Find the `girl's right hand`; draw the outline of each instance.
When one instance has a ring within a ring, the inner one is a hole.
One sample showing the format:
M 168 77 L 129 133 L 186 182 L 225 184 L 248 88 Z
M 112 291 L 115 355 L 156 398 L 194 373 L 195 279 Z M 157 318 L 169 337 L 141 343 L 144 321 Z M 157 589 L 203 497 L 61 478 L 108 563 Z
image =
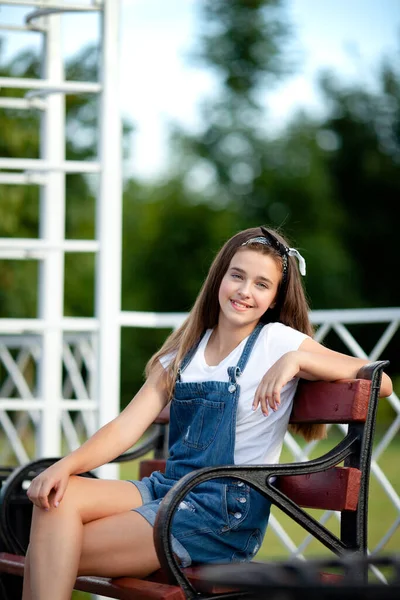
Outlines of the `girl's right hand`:
M 268 417 L 269 411 L 269 407 L 274 411 L 278 410 L 280 403 L 280 396 L 282 388 L 294 377 L 299 373 L 298 351 L 289 351 L 280 357 L 270 368 L 264 375 L 258 386 L 254 397 L 253 406 L 253 410 L 257 409 L 260 404 L 263 415 Z
M 50 504 L 57 508 L 63 497 L 68 484 L 69 478 L 72 474 L 64 462 L 61 460 L 49 467 L 33 479 L 27 491 L 27 496 L 35 506 L 46 510 L 50 510 Z

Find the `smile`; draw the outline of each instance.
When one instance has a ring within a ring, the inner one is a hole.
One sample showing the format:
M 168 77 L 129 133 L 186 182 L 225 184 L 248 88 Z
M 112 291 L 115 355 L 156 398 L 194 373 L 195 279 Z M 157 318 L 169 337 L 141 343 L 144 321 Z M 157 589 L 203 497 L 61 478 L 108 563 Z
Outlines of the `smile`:
M 248 309 L 253 308 L 252 306 L 242 302 L 240 302 L 236 300 L 230 300 L 232 306 L 237 310 L 244 310 Z

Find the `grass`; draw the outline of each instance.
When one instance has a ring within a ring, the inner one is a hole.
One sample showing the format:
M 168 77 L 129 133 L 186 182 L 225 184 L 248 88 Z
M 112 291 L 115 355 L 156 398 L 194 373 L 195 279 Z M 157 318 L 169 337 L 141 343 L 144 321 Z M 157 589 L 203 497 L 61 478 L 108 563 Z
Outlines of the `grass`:
M 374 474 L 372 474 L 370 485 L 368 531 L 369 548 L 373 550 L 398 516 L 398 512 L 393 505 Z M 400 470 L 398 466 L 398 458 L 400 450 L 400 436 L 398 435 L 379 459 L 379 466 L 398 494 L 400 490 Z M 269 528 L 255 560 L 285 560 L 290 554 L 275 533 Z M 307 535 L 304 530 L 274 506 L 271 511 L 279 520 L 289 536 L 297 546 L 301 544 Z M 303 553 L 305 557 L 329 556 L 329 551 L 319 542 L 312 540 Z M 136 479 L 138 475 L 138 461 L 121 465 L 121 479 Z M 381 552 L 400 552 L 400 528 L 398 528 Z M 337 442 L 337 437 L 333 431 L 327 440 L 320 443 L 318 451 L 313 454 L 317 456 L 327 451 Z M 333 514 L 325 525 L 335 533 L 339 533 L 339 522 Z M 88 600 L 89 595 L 81 592 L 74 592 L 72 600 Z M 290 454 L 284 450 L 280 462 L 292 462 L 293 460 Z M 317 519 L 322 515 L 322 511 L 310 511 Z M 382 438 L 378 434 L 377 439 Z

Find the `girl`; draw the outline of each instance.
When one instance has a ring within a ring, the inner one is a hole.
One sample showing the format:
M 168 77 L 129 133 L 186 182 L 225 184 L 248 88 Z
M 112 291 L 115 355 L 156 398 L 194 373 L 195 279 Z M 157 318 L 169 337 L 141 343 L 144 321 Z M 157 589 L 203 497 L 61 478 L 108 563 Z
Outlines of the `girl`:
M 146 382 L 125 410 L 79 448 L 50 467 L 32 481 L 27 494 L 34 504 L 30 543 L 27 555 L 23 600 L 69 600 L 77 574 L 86 575 L 143 577 L 159 568 L 152 529 L 159 504 L 174 482 L 190 471 L 207 465 L 277 463 L 288 422 L 298 378 L 332 380 L 352 378 L 366 361 L 328 350 L 313 340 L 307 305 L 299 273 L 305 274 L 305 261 L 276 231 L 257 227 L 240 232 L 226 243 L 216 257 L 190 315 L 179 329 L 171 334 L 161 349 L 148 361 Z M 223 480 L 203 483 L 188 495 L 174 516 L 172 545 L 183 567 L 196 562 L 222 562 L 251 559 L 261 542 L 268 520 L 269 502 L 243 483 Z M 135 443 L 171 399 L 170 449 L 165 475 L 158 472 L 140 482 L 95 480 L 76 476 L 110 461 Z M 323 425 L 302 431 L 307 439 L 324 437 Z M 392 390 L 390 378 L 383 376 L 381 395 L 389 395 Z

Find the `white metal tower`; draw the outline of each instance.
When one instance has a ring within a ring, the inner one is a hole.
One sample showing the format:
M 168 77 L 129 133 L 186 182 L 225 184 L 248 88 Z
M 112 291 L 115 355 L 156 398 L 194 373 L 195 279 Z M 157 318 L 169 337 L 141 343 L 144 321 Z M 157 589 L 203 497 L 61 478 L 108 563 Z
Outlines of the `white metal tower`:
M 10 365 L 8 385 L 17 388 L 19 399 L 0 400 L 2 424 L 20 461 L 28 459 L 15 426 L 4 411 L 27 411 L 37 426 L 38 436 L 37 454 L 41 456 L 60 456 L 62 428 L 71 445 L 77 445 L 77 438 L 68 411 L 80 411 L 88 434 L 116 415 L 119 409 L 120 298 L 121 276 L 122 186 L 121 151 L 122 141 L 118 89 L 120 0 L 94 0 L 87 2 L 0 0 L 0 4 L 32 8 L 21 27 L 0 25 L 0 29 L 13 29 L 40 32 L 43 39 L 42 74 L 40 79 L 0 77 L 0 87 L 26 90 L 25 98 L 0 98 L 0 106 L 25 110 L 40 110 L 41 120 L 40 159 L 0 158 L 0 183 L 22 185 L 33 182 L 40 186 L 40 226 L 39 239 L 0 239 L 0 259 L 37 259 L 39 263 L 38 312 L 36 319 L 0 319 L 0 334 L 8 336 L 7 345 L 1 345 L 1 352 Z M 79 13 L 84 12 L 99 12 L 102 23 L 100 41 L 101 72 L 98 83 L 65 81 L 61 48 L 61 21 L 64 13 Z M 98 159 L 94 161 L 65 161 L 65 95 L 81 93 L 100 94 Z M 96 203 L 96 240 L 65 240 L 65 185 L 66 173 L 98 173 L 99 182 Z M 65 253 L 72 252 L 94 252 L 96 256 L 96 302 L 94 318 L 65 318 L 63 310 Z M 21 367 L 27 359 L 27 354 L 37 362 L 36 394 L 26 384 Z M 69 388 L 74 388 L 74 400 L 68 400 L 63 393 L 63 368 L 67 371 Z M 91 385 L 84 385 L 77 364 L 86 360 Z M 14 342 L 21 348 L 15 361 L 8 349 Z

